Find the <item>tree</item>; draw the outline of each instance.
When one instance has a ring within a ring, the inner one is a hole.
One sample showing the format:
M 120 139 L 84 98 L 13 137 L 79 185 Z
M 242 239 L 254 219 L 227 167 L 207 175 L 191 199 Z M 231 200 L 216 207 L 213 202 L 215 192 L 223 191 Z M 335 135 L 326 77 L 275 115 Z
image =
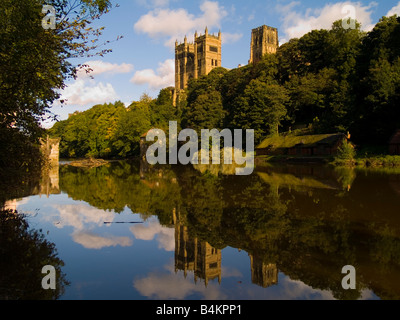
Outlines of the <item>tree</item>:
M 226 69 L 220 67 L 212 70 L 209 74 L 198 79 L 192 79 L 189 83 L 187 101 L 187 105 L 182 112 L 182 127 L 187 128 L 191 128 L 200 132 L 201 129 L 219 129 L 222 127 L 225 115 L 225 111 L 223 110 L 222 97 L 220 91 L 220 82 L 226 73 Z
M 200 133 L 201 129 L 221 129 L 223 122 L 225 113 L 223 109 L 222 101 L 220 93 L 215 90 L 213 90 L 206 93 L 201 94 L 196 97 L 196 100 L 189 104 L 187 109 L 183 116 L 182 127 L 191 128 Z
M 151 123 L 153 127 L 167 128 L 169 124 L 169 121 L 175 121 L 179 122 L 179 118 L 178 109 L 173 106 L 172 93 L 173 88 L 166 88 L 161 90 L 157 98 L 150 105 L 150 109 Z
M 1 0 L 0 5 L 0 143 L 0 172 L 2 180 L 9 180 L 8 176 L 12 176 L 14 181 L 22 181 L 24 175 L 28 172 L 36 171 L 42 164 L 39 148 L 39 138 L 45 133 L 40 121 L 50 118 L 57 118 L 51 112 L 52 103 L 60 97 L 60 89 L 65 88 L 65 80 L 76 77 L 77 71 L 81 66 L 72 64 L 71 58 L 98 55 L 103 55 L 111 50 L 102 48 L 103 44 L 98 42 L 103 28 L 94 29 L 90 26 L 91 22 L 99 18 L 111 8 L 111 0 Z M 42 21 L 46 14 L 41 12 L 44 4 L 51 5 L 56 9 L 56 30 L 42 28 Z
M 390 137 L 396 129 L 400 127 L 400 113 L 399 109 L 400 95 L 400 17 L 392 16 L 394 17 L 383 17 L 380 21 L 368 35 L 363 39 L 360 56 L 357 62 L 357 69 L 358 83 L 355 84 L 356 98 L 356 108 L 354 114 L 356 120 L 352 128 L 356 133 L 359 142 L 386 144 Z
M 120 121 L 126 114 L 126 109 L 122 102 L 118 101 L 113 104 L 112 103 L 95 106 L 84 112 L 78 112 L 69 117 L 67 120 L 56 123 L 49 131 L 50 135 L 61 138 L 60 149 L 60 153 L 62 157 L 101 157 L 109 158 L 115 156 L 113 153 L 113 147 L 114 137 L 117 132 Z
M 274 134 L 278 133 L 278 129 L 281 122 L 285 116 L 287 111 L 285 105 L 288 100 L 287 90 L 282 86 L 275 84 L 267 84 L 257 79 L 256 80 L 252 80 L 245 90 L 243 96 L 238 97 L 234 103 L 234 113 L 232 125 L 236 128 L 247 129 L 255 129 L 255 142 L 260 142 L 263 137 L 269 134 Z
M 93 36 L 95 43 L 101 33 L 101 29 L 95 30 L 89 27 L 91 21 L 98 18 L 110 8 L 110 1 L 100 0 L 89 0 L 73 1 L 55 0 L 45 2 L 55 7 L 57 14 L 57 28 L 53 30 L 45 30 L 40 23 L 45 16 L 42 12 L 44 1 L 38 0 L 3 0 L 0 4 L 1 17 L 0 22 L 0 125 L 4 128 L 17 127 L 29 137 L 33 139 L 38 137 L 42 133 L 40 123 L 51 109 L 51 105 L 60 95 L 58 90 L 64 88 L 66 79 L 76 76 L 77 66 L 71 65 L 70 58 L 84 56 L 99 48 L 96 44 L 91 45 Z M 108 51 L 104 50 L 97 53 L 101 55 Z
M 112 144 L 113 148 L 113 153 L 118 157 L 123 158 L 137 156 L 140 154 L 140 137 L 151 129 L 151 125 L 149 109 L 152 102 L 147 95 L 143 95 L 139 102 L 134 102 L 130 105 L 126 114 L 122 117 L 117 125 Z
M 63 262 L 58 255 L 56 245 L 45 239 L 45 235 L 39 230 L 32 229 L 29 225 L 26 216 L 10 210 L 0 211 L 0 240 L 1 244 L 0 253 L 0 300 L 58 300 L 63 294 L 66 286 L 70 284 L 66 279 L 66 274 L 62 272 Z M 45 265 L 52 265 L 56 270 L 56 286 L 55 290 L 44 290 L 42 287 L 42 280 L 44 275 L 40 272 Z
M 337 83 L 335 79 L 336 75 L 335 70 L 326 68 L 315 74 L 311 73 L 303 76 L 295 75 L 285 84 L 290 94 L 290 101 L 288 105 L 288 116 L 292 123 L 304 124 L 308 124 L 312 123 L 314 119 L 318 118 L 324 120 L 329 114 L 332 110 L 329 108 L 333 93 L 337 87 Z

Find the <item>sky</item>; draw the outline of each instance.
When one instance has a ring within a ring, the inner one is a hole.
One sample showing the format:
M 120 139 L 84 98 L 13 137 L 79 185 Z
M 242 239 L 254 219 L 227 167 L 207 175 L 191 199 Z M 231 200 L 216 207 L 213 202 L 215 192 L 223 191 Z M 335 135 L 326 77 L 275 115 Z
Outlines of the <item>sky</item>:
M 210 33 L 217 34 L 220 29 L 222 33 L 222 66 L 228 69 L 236 68 L 239 64 L 246 65 L 250 57 L 250 48 L 251 30 L 264 24 L 278 29 L 280 45 L 293 38 L 297 38 L 314 29 L 329 29 L 334 21 L 350 16 L 356 18 L 362 25 L 362 30 L 370 31 L 382 16 L 400 15 L 400 0 L 372 1 L 336 1 L 306 0 L 302 1 L 280 0 L 271 1 L 263 0 L 111 0 L 114 5 L 119 4 L 93 25 L 105 28 L 100 41 L 112 41 L 105 46 L 113 51 L 102 57 L 70 60 L 74 65 L 87 64 L 93 70 L 89 76 L 84 72 L 79 73 L 77 79 L 66 83 L 67 87 L 62 91 L 60 100 L 66 100 L 68 104 L 61 106 L 57 101 L 52 108 L 52 112 L 58 116 L 59 120 L 65 120 L 73 112 L 87 110 L 97 104 L 110 103 L 120 100 L 127 106 L 133 101 L 138 101 L 143 93 L 156 98 L 160 89 L 174 85 L 174 55 L 175 41 L 183 42 L 185 34 L 191 42 L 196 31 L 202 34 L 207 26 Z M 55 122 L 47 122 L 42 125 L 49 129 Z M 113 41 L 122 36 L 121 40 Z

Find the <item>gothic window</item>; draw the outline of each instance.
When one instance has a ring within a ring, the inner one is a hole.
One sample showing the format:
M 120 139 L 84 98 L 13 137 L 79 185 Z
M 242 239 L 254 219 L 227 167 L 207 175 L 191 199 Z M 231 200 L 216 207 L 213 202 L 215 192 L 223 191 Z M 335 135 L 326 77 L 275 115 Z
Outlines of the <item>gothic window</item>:
M 210 46 L 209 49 L 211 52 L 215 52 L 218 53 L 218 47 L 212 46 Z

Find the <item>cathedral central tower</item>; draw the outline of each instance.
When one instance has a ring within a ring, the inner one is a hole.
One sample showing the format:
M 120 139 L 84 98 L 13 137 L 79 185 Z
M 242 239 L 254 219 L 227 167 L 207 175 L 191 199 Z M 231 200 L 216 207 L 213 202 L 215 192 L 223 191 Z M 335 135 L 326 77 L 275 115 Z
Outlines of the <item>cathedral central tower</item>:
M 278 29 L 264 25 L 252 30 L 251 41 L 251 46 L 250 50 L 251 50 L 249 63 L 256 63 L 260 61 L 265 54 L 272 54 L 276 53 L 279 46 Z

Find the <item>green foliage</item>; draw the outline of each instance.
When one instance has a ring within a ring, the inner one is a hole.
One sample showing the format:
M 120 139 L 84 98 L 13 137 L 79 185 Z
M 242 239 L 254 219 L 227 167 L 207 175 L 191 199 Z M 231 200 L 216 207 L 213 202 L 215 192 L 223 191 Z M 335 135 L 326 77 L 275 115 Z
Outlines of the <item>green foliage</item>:
M 107 0 L 53 0 L 49 1 L 37 0 L 1 0 L 0 5 L 0 133 L 2 139 L 0 155 L 1 171 L 1 180 L 8 180 L 7 174 L 15 178 L 21 174 L 21 181 L 25 180 L 24 176 L 28 171 L 37 170 L 40 164 L 39 139 L 45 133 L 41 126 L 42 120 L 57 118 L 51 111 L 51 107 L 54 101 L 60 97 L 60 89 L 65 88 L 65 81 L 76 76 L 77 69 L 81 67 L 73 65 L 70 58 L 103 55 L 110 51 L 106 49 L 102 50 L 97 42 L 103 28 L 91 28 L 90 24 L 111 8 L 111 2 Z M 55 30 L 44 30 L 41 22 L 45 15 L 42 11 L 44 3 L 55 7 L 57 17 Z M 76 140 L 83 144 L 82 148 L 91 150 L 94 146 L 87 146 L 83 135 L 88 134 L 89 127 L 84 129 Z M 85 123 L 81 123 L 78 127 L 84 127 Z
M 252 80 L 245 90 L 243 95 L 235 100 L 234 105 L 234 115 L 232 123 L 232 126 L 236 128 L 247 129 L 254 129 L 256 143 L 260 142 L 263 137 L 270 134 L 277 134 L 279 125 L 286 114 L 285 104 L 288 100 L 286 89 L 281 86 L 274 84 L 267 84 L 258 80 Z
M 15 126 L 30 135 L 40 136 L 41 132 L 39 125 L 40 121 L 51 111 L 51 103 L 59 97 L 59 89 L 63 89 L 65 80 L 76 75 L 77 66 L 73 66 L 68 59 L 75 56 L 84 56 L 96 54 L 102 55 L 108 51 L 106 50 L 95 53 L 99 46 L 97 44 L 89 45 L 91 38 L 101 36 L 101 30 L 88 27 L 92 20 L 100 17 L 111 6 L 108 0 L 97 0 L 73 1 L 56 0 L 45 2 L 55 7 L 57 14 L 57 23 L 56 30 L 45 30 L 41 24 L 43 18 L 42 7 L 45 1 L 37 0 L 5 0 L 0 2 L 0 10 L 2 14 L 0 21 L 0 89 L 1 123 L 3 127 Z
M 180 116 L 177 108 L 173 106 L 172 96 L 172 92 L 173 88 L 166 88 L 161 90 L 158 96 L 150 105 L 150 109 L 151 125 L 158 128 L 168 128 L 169 124 L 169 121 L 175 121 L 180 122 Z
M 204 76 L 199 79 L 192 79 L 189 83 L 187 100 L 187 104 L 182 112 L 182 120 L 181 124 L 183 128 L 191 128 L 195 130 L 199 133 L 201 129 L 221 129 L 225 115 L 225 112 L 223 108 L 222 97 L 218 87 L 221 80 L 226 72 L 226 70 L 222 68 L 216 68 L 206 76 Z
M 341 161 L 353 161 L 356 155 L 356 152 L 354 147 L 351 143 L 346 140 L 348 139 L 343 139 L 342 143 L 341 144 L 338 149 L 337 155 L 336 155 L 335 159 Z
M 355 87 L 357 93 L 354 108 L 358 118 L 357 123 L 355 123 L 353 132 L 362 137 L 362 139 L 370 143 L 381 144 L 386 144 L 395 130 L 400 127 L 400 111 L 398 107 L 400 102 L 400 17 L 392 16 L 394 17 L 383 17 L 370 33 L 364 38 L 359 56 L 357 62 L 357 71 L 359 82 Z
M 60 149 L 60 153 L 62 157 L 70 158 L 79 157 L 101 157 L 108 158 L 113 156 L 116 151 L 113 148 L 113 144 L 118 137 L 121 127 L 124 122 L 123 118 L 127 113 L 123 103 L 119 102 L 112 104 L 97 105 L 90 109 L 84 112 L 78 112 L 70 116 L 68 120 L 56 123 L 49 131 L 50 135 L 61 138 Z
M 132 103 L 129 107 L 127 112 L 121 118 L 117 125 L 116 131 L 112 138 L 113 154 L 120 158 L 132 157 L 133 156 L 138 156 L 140 152 L 140 137 L 151 128 L 149 109 L 151 101 L 145 98 L 147 97 L 142 97 L 141 101 Z
M 57 250 L 54 244 L 45 239 L 45 235 L 39 230 L 31 229 L 27 221 L 26 216 L 10 210 L 0 210 L 0 241 L 1 245 L 0 252 L 0 300 L 56 300 L 60 298 L 64 292 L 65 288 L 69 283 L 61 269 L 65 264 L 58 256 Z M 43 277 L 42 268 L 47 265 L 52 265 L 56 270 L 56 286 L 55 290 L 43 290 L 41 284 Z

